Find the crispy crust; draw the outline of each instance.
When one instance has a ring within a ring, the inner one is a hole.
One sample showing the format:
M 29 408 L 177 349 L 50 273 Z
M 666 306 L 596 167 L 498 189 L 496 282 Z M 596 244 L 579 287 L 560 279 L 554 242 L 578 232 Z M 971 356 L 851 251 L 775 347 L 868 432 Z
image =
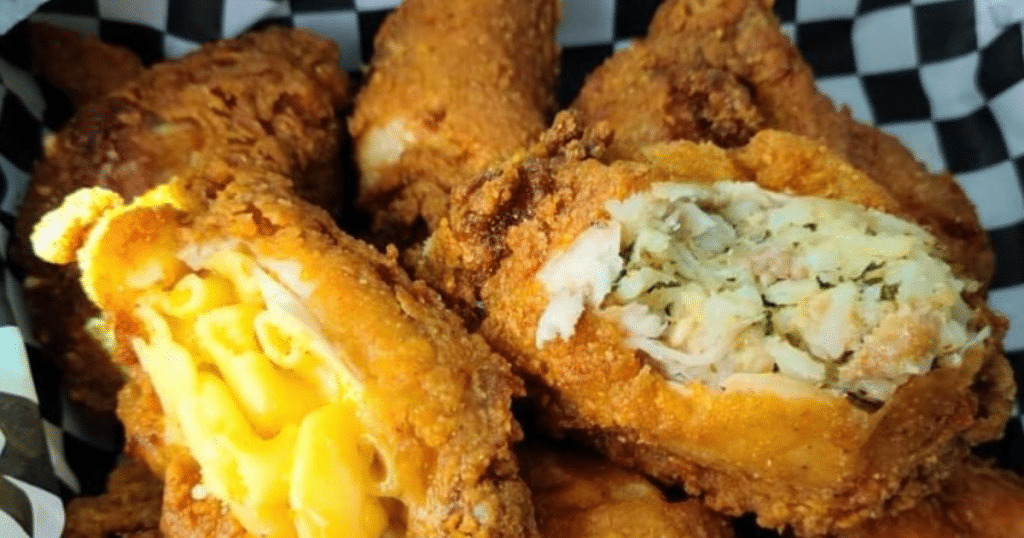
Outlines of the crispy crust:
M 813 73 L 793 44 L 781 32 L 767 0 L 729 0 L 709 3 L 702 0 L 671 0 L 663 4 L 653 17 L 647 38 L 613 56 L 590 75 L 573 106 L 589 125 L 605 120 L 616 133 L 615 141 L 609 149 L 609 158 L 634 158 L 642 145 L 673 140 L 710 141 L 725 148 L 742 146 L 761 129 L 774 129 L 803 135 L 821 144 L 887 188 L 900 205 L 900 213 L 924 225 L 946 245 L 945 256 L 964 274 L 987 285 L 994 273 L 994 257 L 969 199 L 948 173 L 930 174 L 898 140 L 873 127 L 855 122 L 846 107 L 839 109 L 816 87 Z
M 108 478 L 106 493 L 93 497 L 79 497 L 71 500 L 66 507 L 66 522 L 63 537 L 68 538 L 107 538 L 114 535 L 126 538 L 161 538 L 158 528 L 160 520 L 163 484 L 145 465 L 131 460 L 126 460 L 115 468 Z
M 994 328 L 984 347 L 971 350 L 959 368 L 942 368 L 907 382 L 883 408 L 869 413 L 840 396 L 787 400 L 770 394 L 718 393 L 698 384 L 676 389 L 647 365 L 641 354 L 624 346 L 621 327 L 586 310 L 570 340 L 550 342 L 538 350 L 535 344 L 536 324 L 549 299 L 535 275 L 546 260 L 568 247 L 577 235 L 605 216 L 603 203 L 644 189 L 656 180 L 752 180 L 770 189 L 840 198 L 887 210 L 897 207 L 885 189 L 820 146 L 794 135 L 768 131 L 759 133 L 748 146 L 727 151 L 708 144 L 678 142 L 648 153 L 646 164 L 620 161 L 607 166 L 590 157 L 587 139 L 569 116 L 563 116 L 534 152 L 482 177 L 455 196 L 451 213 L 429 242 L 418 272 L 473 316 L 486 339 L 542 390 L 536 394 L 550 428 L 579 433 L 616 460 L 703 495 L 711 507 L 736 515 L 755 510 L 762 525 L 777 528 L 790 525 L 800 534 L 815 535 L 905 507 L 935 489 L 950 463 L 961 458 L 970 444 L 998 437 L 1012 405 L 1014 383 L 1000 345 L 1006 322 L 982 306 L 984 320 Z
M 349 124 L 362 174 L 359 202 L 374 214 L 375 230 L 387 240 L 409 241 L 405 236 L 415 224 L 432 229 L 446 211 L 450 188 L 472 177 L 494 160 L 526 147 L 546 127 L 555 106 L 554 87 L 559 57 L 555 39 L 559 2 L 552 0 L 449 1 L 443 0 L 411 0 L 403 2 L 386 20 L 376 36 L 369 80 L 358 96 Z M 376 142 L 367 135 L 397 121 L 411 138 L 397 163 L 377 166 L 364 157 L 368 147 Z
M 176 175 L 184 175 L 218 160 L 238 169 L 260 168 L 293 176 L 303 195 L 326 205 L 338 200 L 340 181 L 337 167 L 339 124 L 335 111 L 347 101 L 347 77 L 339 69 L 335 45 L 304 30 L 271 28 L 241 37 L 209 44 L 182 58 L 155 65 L 126 82 L 122 80 L 100 84 L 111 92 L 98 97 L 93 95 L 60 132 L 46 140 L 44 159 L 35 166 L 32 184 L 21 207 L 11 252 L 26 272 L 25 294 L 36 337 L 64 368 L 70 396 L 97 411 L 110 412 L 123 377 L 107 360 L 107 354 L 84 329 L 86 321 L 97 313 L 80 292 L 75 270 L 51 266 L 32 255 L 27 239 L 38 219 L 78 188 L 100 185 L 130 199 Z M 41 39 L 56 31 L 59 39 L 40 51 L 43 72 L 66 73 L 60 51 L 76 42 L 93 63 L 112 53 L 106 45 L 71 32 L 42 26 L 34 29 Z M 53 304 L 64 305 L 54 313 Z
M 399 482 L 411 485 L 402 500 L 408 508 L 408 536 L 534 536 L 533 509 L 509 444 L 522 435 L 510 411 L 511 396 L 522 391 L 521 382 L 511 375 L 507 364 L 491 352 L 479 336 L 468 336 L 455 315 L 445 310 L 439 296 L 421 282 L 412 282 L 397 265 L 394 250 L 387 256 L 339 231 L 327 213 L 289 194 L 287 180 L 267 174 L 244 178 L 191 178 L 173 183 L 186 210 L 176 211 L 165 206 L 137 211 L 156 215 L 164 224 L 160 233 L 125 233 L 128 243 L 118 241 L 100 248 L 92 262 L 105 267 L 115 258 L 127 264 L 120 250 L 143 252 L 171 236 L 181 244 L 206 244 L 232 237 L 257 257 L 299 262 L 302 280 L 313 289 L 306 305 L 322 326 L 327 339 L 343 348 L 347 365 L 363 384 L 364 398 L 358 405 L 361 422 L 371 435 L 394 448 Z M 121 407 L 131 448 L 156 466 L 169 483 L 162 529 L 170 536 L 236 536 L 236 526 L 219 502 L 190 502 L 187 492 L 197 479 L 191 459 L 164 441 L 157 430 L 161 422 L 159 406 L 154 407 L 147 380 L 129 384 L 121 394 Z M 133 301 L 118 282 L 116 268 L 104 276 L 97 294 L 108 318 L 114 320 L 122 359 L 133 361 L 126 343 L 139 329 L 132 316 Z
M 519 450 L 524 477 L 531 489 L 541 535 L 552 538 L 595 538 L 613 536 L 679 538 L 733 538 L 730 520 L 707 509 L 696 498 L 671 502 L 647 479 L 578 449 L 569 453 L 534 443 Z
M 872 521 L 848 533 L 842 534 L 840 538 L 929 538 L 939 536 L 962 538 L 999 538 L 1024 535 L 1024 518 L 1020 517 L 1024 509 L 1024 479 L 1009 471 L 998 469 L 974 459 L 957 466 L 943 483 L 940 491 L 906 512 L 879 520 Z

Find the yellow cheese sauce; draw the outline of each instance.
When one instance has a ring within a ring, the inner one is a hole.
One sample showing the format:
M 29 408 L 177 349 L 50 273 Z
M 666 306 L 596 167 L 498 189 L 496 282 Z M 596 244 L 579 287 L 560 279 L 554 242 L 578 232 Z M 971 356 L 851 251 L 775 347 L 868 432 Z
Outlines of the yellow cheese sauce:
M 252 535 L 279 538 L 372 537 L 401 534 L 403 508 L 390 481 L 382 452 L 364 432 L 352 401 L 358 391 L 298 298 L 261 269 L 252 257 L 231 249 L 214 254 L 194 271 L 182 262 L 176 282 L 168 289 L 153 289 L 140 296 L 135 312 L 145 332 L 131 343 L 155 387 L 166 415 L 170 439 L 186 446 L 200 465 L 204 489 L 224 503 Z

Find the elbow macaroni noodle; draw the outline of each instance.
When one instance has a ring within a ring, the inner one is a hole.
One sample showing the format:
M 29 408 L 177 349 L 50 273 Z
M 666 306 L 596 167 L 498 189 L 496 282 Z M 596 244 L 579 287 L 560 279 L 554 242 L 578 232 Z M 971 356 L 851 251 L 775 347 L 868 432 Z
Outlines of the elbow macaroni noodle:
M 136 337 L 131 344 L 156 388 L 168 421 L 169 437 L 187 446 L 200 465 L 205 488 L 227 505 L 246 529 L 255 535 L 289 538 L 375 537 L 401 530 L 402 510 L 383 451 L 364 433 L 350 396 L 357 390 L 297 297 L 262 270 L 251 256 L 232 250 L 213 255 L 195 272 L 181 264 L 181 276 L 169 290 L 155 289 L 141 295 L 136 310 L 146 337 Z

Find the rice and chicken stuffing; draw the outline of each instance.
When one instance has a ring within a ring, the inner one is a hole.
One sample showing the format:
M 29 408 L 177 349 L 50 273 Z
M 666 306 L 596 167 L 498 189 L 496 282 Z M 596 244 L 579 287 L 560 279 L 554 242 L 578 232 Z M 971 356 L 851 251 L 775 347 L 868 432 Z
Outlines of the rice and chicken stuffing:
M 709 186 L 661 183 L 621 201 L 611 200 L 605 206 L 612 219 L 585 230 L 566 252 L 549 260 L 537 275 L 552 298 L 537 326 L 537 345 L 569 336 L 586 302 L 623 324 L 631 346 L 644 351 L 671 380 L 681 383 L 698 380 L 715 387 L 740 390 L 774 389 L 781 386 L 774 373 L 813 386 L 842 391 L 873 405 L 883 403 L 910 375 L 926 373 L 937 362 L 957 366 L 965 349 L 982 341 L 991 329 L 973 330 L 971 321 L 976 317 L 960 295 L 977 285 L 954 276 L 948 264 L 935 256 L 935 239 L 914 223 L 846 202 L 772 193 L 750 183 L 720 182 Z
M 701 496 L 710 507 L 735 515 L 755 511 L 761 525 L 813 536 L 855 526 L 862 520 L 905 509 L 936 489 L 949 467 L 977 443 L 999 437 L 1012 405 L 1013 379 L 1000 345 L 1006 322 L 985 306 L 973 283 L 953 273 L 935 239 L 897 214 L 899 206 L 885 188 L 812 140 L 778 131 L 761 131 L 745 146 L 731 150 L 683 141 L 647 148 L 644 162 L 603 163 L 597 158 L 611 135 L 599 127 L 585 134 L 572 114 L 562 114 L 536 147 L 456 192 L 450 213 L 426 244 L 416 271 L 459 306 L 479 332 L 525 376 L 546 427 L 585 440 L 616 461 Z

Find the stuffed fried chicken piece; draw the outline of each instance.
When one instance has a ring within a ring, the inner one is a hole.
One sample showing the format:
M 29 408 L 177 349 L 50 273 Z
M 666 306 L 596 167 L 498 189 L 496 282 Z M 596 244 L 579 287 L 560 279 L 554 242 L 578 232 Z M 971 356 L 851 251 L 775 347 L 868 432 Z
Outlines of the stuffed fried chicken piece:
M 933 537 L 966 538 L 998 538 L 1024 536 L 1024 479 L 1010 471 L 998 469 L 977 461 L 970 460 L 957 466 L 943 483 L 940 491 L 909 510 L 880 520 L 870 522 L 850 532 L 842 534 L 840 538 L 929 538 Z
M 85 292 L 99 306 L 131 379 L 120 395 L 130 451 L 148 462 L 166 481 L 161 529 L 168 538 L 191 536 L 325 537 L 343 536 L 535 536 L 529 493 L 520 478 L 510 443 L 522 434 L 510 411 L 510 395 L 522 390 L 520 382 L 478 336 L 469 336 L 432 290 L 407 278 L 393 259 L 340 232 L 326 212 L 288 193 L 289 181 L 271 174 L 211 181 L 209 176 L 181 179 L 152 190 L 126 206 L 117 194 L 98 188 L 76 191 L 37 225 L 32 242 L 40 256 L 57 263 L 78 260 Z
M 361 180 L 358 202 L 373 214 L 374 230 L 386 239 L 405 244 L 431 230 L 446 211 L 449 191 L 496 160 L 528 146 L 547 126 L 555 105 L 554 87 L 559 55 L 555 38 L 559 6 L 558 0 L 469 0 L 455 3 L 444 0 L 406 0 L 386 19 L 376 37 L 368 81 L 356 99 L 353 115 L 349 121 Z
M 587 440 L 616 461 L 699 495 L 711 508 L 735 515 L 756 511 L 760 525 L 773 528 L 792 527 L 798 535 L 819 535 L 906 507 L 934 490 L 950 463 L 960 459 L 970 445 L 999 436 L 1011 409 L 1014 387 L 1008 363 L 1000 352 L 1005 321 L 979 301 L 976 282 L 964 278 L 940 257 L 934 236 L 894 213 L 900 206 L 881 186 L 815 142 L 778 131 L 761 131 L 748 146 L 729 151 L 707 144 L 678 142 L 648 149 L 645 163 L 620 161 L 607 165 L 596 159 L 603 138 L 583 136 L 570 115 L 564 115 L 532 152 L 480 177 L 453 198 L 452 212 L 426 244 L 417 271 L 464 310 L 479 332 L 526 377 L 550 427 Z
M 966 276 L 987 285 L 994 272 L 994 258 L 971 202 L 948 173 L 931 174 L 896 138 L 854 120 L 846 108 L 838 108 L 816 87 L 813 73 L 791 41 L 780 30 L 768 0 L 731 0 L 712 2 L 697 0 L 667 0 L 654 15 L 646 38 L 617 53 L 589 76 L 573 106 L 589 125 L 605 120 L 616 133 L 608 158 L 635 158 L 643 145 L 674 140 L 709 141 L 726 148 L 743 146 L 761 129 L 775 129 L 813 138 L 891 191 L 904 216 L 919 223 L 939 239 L 946 257 Z
M 87 325 L 96 312 L 78 289 L 76 272 L 44 263 L 31 254 L 27 239 L 35 222 L 75 189 L 92 186 L 108 188 L 130 199 L 176 175 L 187 174 L 214 162 L 231 169 L 265 170 L 295 177 L 301 194 L 321 204 L 336 202 L 341 182 L 338 172 L 339 107 L 346 101 L 347 77 L 339 70 L 337 50 L 332 43 L 302 30 L 271 28 L 234 39 L 209 44 L 182 58 L 154 65 L 128 82 L 109 82 L 112 92 L 90 99 L 60 131 L 44 140 L 44 155 L 33 171 L 33 181 L 21 207 L 13 249 L 16 260 L 26 269 L 25 294 L 34 325 L 34 337 L 65 367 L 72 397 L 99 411 L 113 408 L 114 392 L 123 379 L 106 361 L 107 352 L 90 336 Z M 64 73 L 70 60 L 59 52 L 82 40 L 80 53 L 91 63 L 118 57 L 110 47 L 64 31 L 43 28 L 40 40 L 54 30 L 62 37 L 39 52 L 42 71 Z M 53 304 L 65 305 L 55 313 Z
M 550 538 L 600 538 L 612 536 L 626 536 L 634 538 L 732 538 L 734 534 L 729 519 L 709 511 L 697 499 L 669 502 L 663 493 L 644 477 L 585 453 L 566 452 L 533 444 L 518 451 L 525 479 L 531 490 L 541 535 Z

